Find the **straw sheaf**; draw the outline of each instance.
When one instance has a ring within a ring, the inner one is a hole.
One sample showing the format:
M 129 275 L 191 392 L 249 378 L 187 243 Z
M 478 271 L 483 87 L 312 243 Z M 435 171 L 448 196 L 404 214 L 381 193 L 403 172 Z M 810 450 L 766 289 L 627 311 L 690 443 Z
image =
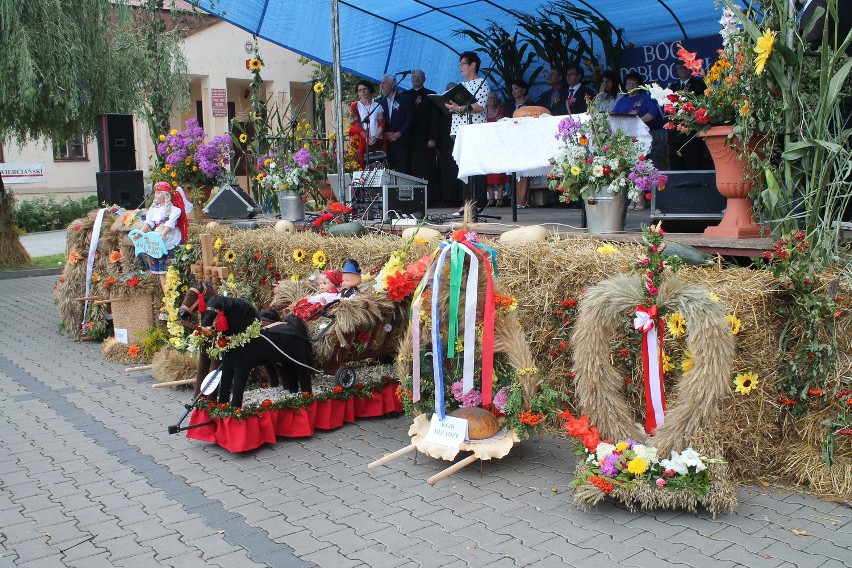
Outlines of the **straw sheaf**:
M 128 345 L 123 343 L 118 342 L 113 338 L 108 338 L 104 340 L 102 347 L 102 355 L 105 360 L 126 365 L 141 365 L 151 363 L 151 359 L 146 357 L 141 353 L 136 357 L 131 357 L 128 352 Z
M 55 292 L 60 314 L 60 319 L 66 331 L 73 339 L 78 340 L 83 336 L 81 325 L 83 317 L 84 302 L 76 300 L 85 295 L 87 259 L 93 229 L 97 215 L 97 209 L 83 217 L 72 222 L 66 229 L 66 257 L 74 250 L 81 258 L 75 263 L 66 263 Z M 104 267 L 108 262 L 109 253 L 112 242 L 109 228 L 114 216 L 108 210 L 104 215 L 102 234 L 98 244 L 93 273 L 105 273 Z M 106 323 L 106 309 L 103 305 L 95 307 L 90 301 L 90 310 L 88 320 L 100 326 Z M 96 283 L 90 290 L 90 295 L 99 295 L 100 289 Z
M 166 382 L 193 379 L 196 378 L 198 359 L 197 357 L 186 353 L 181 353 L 170 347 L 165 347 L 157 352 L 153 357 L 151 362 L 152 368 L 152 373 L 155 379 L 160 382 Z

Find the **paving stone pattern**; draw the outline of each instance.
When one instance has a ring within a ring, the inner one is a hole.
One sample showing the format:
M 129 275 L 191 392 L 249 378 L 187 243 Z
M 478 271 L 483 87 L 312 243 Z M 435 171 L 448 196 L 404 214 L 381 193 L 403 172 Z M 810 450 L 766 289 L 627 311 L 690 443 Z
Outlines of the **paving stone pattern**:
M 574 464 L 569 440 L 541 436 L 524 442 L 503 460 L 483 463 L 483 474 L 473 465 L 430 487 L 424 480 L 450 464 L 428 458 L 407 456 L 371 471 L 366 464 L 407 444 L 408 421 L 401 416 L 367 420 L 303 440 L 285 440 L 244 455 L 233 455 L 216 446 L 166 434 L 192 396 L 189 391 L 150 388 L 154 379 L 144 373 L 124 374 L 123 366 L 103 361 L 98 343 L 75 343 L 57 332 L 58 315 L 52 300 L 53 276 L 0 281 L 5 333 L 0 334 L 0 549 L 0 567 L 202 567 L 305 566 L 342 567 L 582 566 L 809 567 L 852 566 L 852 509 L 846 504 L 832 503 L 774 488 L 742 487 L 738 513 L 717 517 L 668 511 L 633 514 L 609 502 L 586 514 L 574 507 L 567 485 Z

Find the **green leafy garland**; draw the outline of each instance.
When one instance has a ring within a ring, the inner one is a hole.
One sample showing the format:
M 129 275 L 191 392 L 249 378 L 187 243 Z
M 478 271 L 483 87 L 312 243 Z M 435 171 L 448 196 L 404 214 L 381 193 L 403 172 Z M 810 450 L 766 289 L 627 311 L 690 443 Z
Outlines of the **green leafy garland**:
M 211 358 L 220 359 L 223 354 L 231 350 L 245 345 L 260 336 L 261 328 L 261 321 L 257 319 L 244 331 L 240 333 L 229 336 L 218 334 L 207 348 L 207 352 Z M 190 336 L 190 342 L 193 346 L 196 352 L 202 348 L 207 337 L 197 332 Z

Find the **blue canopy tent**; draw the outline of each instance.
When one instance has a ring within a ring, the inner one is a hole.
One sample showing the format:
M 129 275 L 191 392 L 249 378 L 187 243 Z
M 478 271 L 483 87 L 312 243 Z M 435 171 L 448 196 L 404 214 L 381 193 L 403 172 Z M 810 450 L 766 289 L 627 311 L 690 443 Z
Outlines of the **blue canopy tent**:
M 478 47 L 467 36 L 455 33 L 459 29 L 484 30 L 491 21 L 512 34 L 518 23 L 512 12 L 535 13 L 538 7 L 549 3 L 522 0 L 331 0 L 197 0 L 199 7 L 257 36 L 319 62 L 334 65 L 338 84 L 341 69 L 376 80 L 384 74 L 419 68 L 424 70 L 433 89 L 459 80 L 458 62 L 460 52 Z M 711 35 L 718 32 L 719 13 L 713 0 L 571 0 L 576 7 L 588 10 L 609 21 L 613 29 L 624 29 L 624 40 L 635 45 L 649 45 Z M 336 88 L 334 109 L 336 130 L 342 131 L 341 93 Z M 343 139 L 337 136 L 338 167 L 342 169 Z M 343 177 L 339 176 L 338 195 L 342 194 Z M 484 57 L 482 67 L 488 67 L 490 62 Z
M 458 53 L 477 47 L 468 37 L 453 33 L 460 29 L 484 29 L 491 20 L 510 32 L 517 26 L 513 11 L 534 13 L 537 7 L 547 3 L 513 0 L 338 0 L 340 60 L 342 69 L 376 80 L 384 74 L 417 68 L 424 69 L 433 88 L 459 79 Z M 199 0 L 201 8 L 253 34 L 317 61 L 332 65 L 332 0 Z M 717 34 L 719 15 L 713 0 L 573 0 L 577 8 L 586 9 L 608 20 L 615 29 L 624 29 L 625 40 L 636 45 L 647 45 Z M 490 63 L 484 59 L 483 68 Z

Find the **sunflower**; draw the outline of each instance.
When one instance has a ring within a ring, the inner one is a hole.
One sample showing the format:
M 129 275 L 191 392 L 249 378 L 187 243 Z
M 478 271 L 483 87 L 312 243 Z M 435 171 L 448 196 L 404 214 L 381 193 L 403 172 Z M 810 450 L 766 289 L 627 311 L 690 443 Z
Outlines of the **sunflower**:
M 313 254 L 312 259 L 313 264 L 317 268 L 322 268 L 327 265 L 328 260 L 326 255 L 323 250 L 318 250 Z
M 748 372 L 746 373 L 738 373 L 735 378 L 734 382 L 735 386 L 735 392 L 745 395 L 748 395 L 758 384 L 758 373 Z
M 674 368 L 673 364 L 672 364 L 670 356 L 663 354 L 662 357 L 662 368 L 664 373 L 666 373 L 670 371 Z
M 725 315 L 725 320 L 731 328 L 732 334 L 736 335 L 739 333 L 742 326 L 742 322 L 739 318 L 731 314 Z
M 776 34 L 776 32 L 771 30 L 766 30 L 761 37 L 756 40 L 756 44 L 753 50 L 757 56 L 755 59 L 755 70 L 757 75 L 761 75 L 768 59 L 772 52 Z
M 619 254 L 618 249 L 608 243 L 596 248 L 596 252 L 606 255 L 615 254 Z
M 259 58 L 254 58 L 249 61 L 249 62 L 248 66 L 250 70 L 255 71 L 260 70 L 262 67 L 262 63 Z
M 318 81 L 314 85 L 313 89 L 316 94 L 322 93 L 324 90 L 324 85 L 323 83 Z
M 303 262 L 306 257 L 306 252 L 302 249 L 299 248 L 294 250 L 292 255 L 294 260 L 297 262 Z
M 669 333 L 675 338 L 681 337 L 686 332 L 686 321 L 683 315 L 679 312 L 675 312 L 668 318 L 666 323 Z
M 236 254 L 233 250 L 229 250 L 224 253 L 223 258 L 226 262 L 231 263 L 233 263 L 236 258 Z
M 721 300 L 719 296 L 715 293 L 709 290 L 708 295 L 711 300 L 715 302 L 720 302 Z
M 219 250 L 223 247 L 224 243 L 223 239 L 221 237 L 217 237 L 215 241 L 214 240 L 213 248 L 217 250 Z
M 248 139 L 248 136 L 244 133 L 242 134 L 240 134 L 239 139 L 240 143 L 246 143 Z
M 685 373 L 693 368 L 693 362 L 691 353 L 688 349 L 683 352 L 684 358 L 681 362 L 681 371 Z
M 300 275 L 295 273 L 290 276 L 290 280 L 293 282 L 298 282 L 300 279 Z

